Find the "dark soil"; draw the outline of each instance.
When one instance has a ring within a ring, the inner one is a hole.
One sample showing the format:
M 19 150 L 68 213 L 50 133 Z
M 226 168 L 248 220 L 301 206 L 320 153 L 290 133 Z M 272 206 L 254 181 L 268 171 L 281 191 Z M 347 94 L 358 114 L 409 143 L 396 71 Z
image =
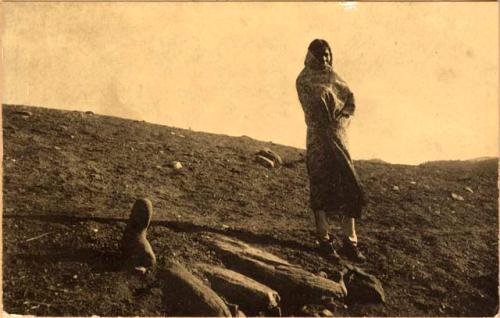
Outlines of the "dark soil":
M 332 275 L 338 268 L 321 258 L 316 251 L 311 213 L 308 209 L 308 181 L 304 161 L 304 150 L 254 140 L 248 137 L 232 137 L 198 132 L 82 112 L 3 105 L 3 305 L 7 313 L 38 315 L 160 316 L 169 314 L 169 305 L 162 295 L 162 282 L 155 279 L 154 273 L 141 277 L 121 271 L 117 262 L 118 244 L 135 198 L 148 197 L 153 203 L 155 213 L 148 236 L 157 255 L 159 267 L 174 257 L 187 265 L 201 261 L 218 264 L 221 260 L 200 238 L 203 232 L 222 233 L 242 240 L 276 254 L 313 272 L 323 271 Z M 337 314 L 357 316 L 492 316 L 498 312 L 498 160 L 475 161 L 433 162 L 417 166 L 395 165 L 374 161 L 357 161 L 356 165 L 369 196 L 369 206 L 359 224 L 360 245 L 369 260 L 362 268 L 381 279 L 387 299 L 386 305 L 353 303 Z M 283 167 L 270 170 L 254 162 L 255 152 L 266 146 L 280 154 L 285 162 Z M 179 172 L 170 167 L 174 159 L 184 166 Z M 462 195 L 463 201 L 452 199 L 451 193 Z M 334 222 L 333 231 L 340 229 Z

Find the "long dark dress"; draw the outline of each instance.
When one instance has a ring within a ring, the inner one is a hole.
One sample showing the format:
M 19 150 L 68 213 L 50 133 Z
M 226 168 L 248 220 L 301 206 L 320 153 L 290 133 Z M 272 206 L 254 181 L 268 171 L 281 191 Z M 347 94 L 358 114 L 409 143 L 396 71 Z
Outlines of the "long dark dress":
M 349 154 L 347 147 L 346 130 L 350 121 L 350 115 L 354 114 L 355 105 L 353 94 L 342 79 L 327 65 L 318 69 L 318 61 L 310 51 L 306 57 L 305 66 L 297 79 L 296 85 L 300 102 L 304 111 L 307 128 L 307 168 L 310 184 L 310 207 L 314 210 L 323 210 L 329 215 L 340 215 L 350 217 L 359 218 L 366 203 L 365 195 Z

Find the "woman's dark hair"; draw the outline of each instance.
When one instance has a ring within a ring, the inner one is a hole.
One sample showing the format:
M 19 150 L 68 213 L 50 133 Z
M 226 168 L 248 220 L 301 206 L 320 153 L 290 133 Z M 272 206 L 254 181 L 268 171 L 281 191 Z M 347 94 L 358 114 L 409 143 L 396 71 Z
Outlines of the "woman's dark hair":
M 322 60 L 325 50 L 328 50 L 330 54 L 331 57 L 332 55 L 331 49 L 327 41 L 320 39 L 314 39 L 310 44 L 308 48 L 308 49 L 318 60 Z

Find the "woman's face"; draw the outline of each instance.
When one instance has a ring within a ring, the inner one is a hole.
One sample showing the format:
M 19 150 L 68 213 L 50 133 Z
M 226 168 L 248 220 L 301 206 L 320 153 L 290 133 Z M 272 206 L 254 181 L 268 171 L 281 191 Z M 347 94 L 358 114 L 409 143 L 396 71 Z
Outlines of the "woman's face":
M 332 59 L 332 57 L 329 50 L 326 47 L 323 52 L 323 54 L 322 56 L 324 64 L 329 65 L 331 65 Z

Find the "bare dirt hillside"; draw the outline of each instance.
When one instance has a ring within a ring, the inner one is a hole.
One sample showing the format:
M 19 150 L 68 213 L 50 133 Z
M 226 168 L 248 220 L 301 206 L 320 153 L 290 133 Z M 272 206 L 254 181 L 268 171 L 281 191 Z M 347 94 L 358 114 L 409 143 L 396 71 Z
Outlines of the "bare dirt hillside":
M 277 255 L 312 272 L 323 271 L 333 276 L 339 265 L 328 263 L 317 254 L 311 216 L 308 206 L 308 184 L 304 160 L 304 150 L 254 140 L 248 137 L 232 137 L 191 131 L 137 121 L 97 115 L 89 112 L 64 111 L 33 107 L 3 105 L 3 306 L 7 313 L 58 316 L 62 315 L 157 316 L 169 314 L 169 305 L 165 304 L 161 284 L 154 276 L 134 277 L 121 271 L 115 261 L 119 242 L 135 198 L 146 197 L 152 201 L 155 212 L 148 236 L 157 256 L 159 268 L 171 259 L 177 259 L 187 266 L 200 261 L 220 265 L 219 255 L 201 240 L 202 233 L 220 233 L 239 239 Z M 369 260 L 360 267 L 381 279 L 386 295 L 386 304 L 366 304 L 353 301 L 335 314 L 357 316 L 491 316 L 498 311 L 498 195 L 497 182 L 498 160 L 488 160 L 427 163 L 419 166 L 393 165 L 381 162 L 359 161 L 356 165 L 369 196 L 370 205 L 359 225 L 360 245 Z M 269 169 L 255 162 L 255 152 L 267 146 L 284 158 L 285 164 L 278 169 Z M 171 161 L 179 161 L 184 168 L 176 170 L 171 167 Z M 291 309 L 284 314 L 297 314 Z

